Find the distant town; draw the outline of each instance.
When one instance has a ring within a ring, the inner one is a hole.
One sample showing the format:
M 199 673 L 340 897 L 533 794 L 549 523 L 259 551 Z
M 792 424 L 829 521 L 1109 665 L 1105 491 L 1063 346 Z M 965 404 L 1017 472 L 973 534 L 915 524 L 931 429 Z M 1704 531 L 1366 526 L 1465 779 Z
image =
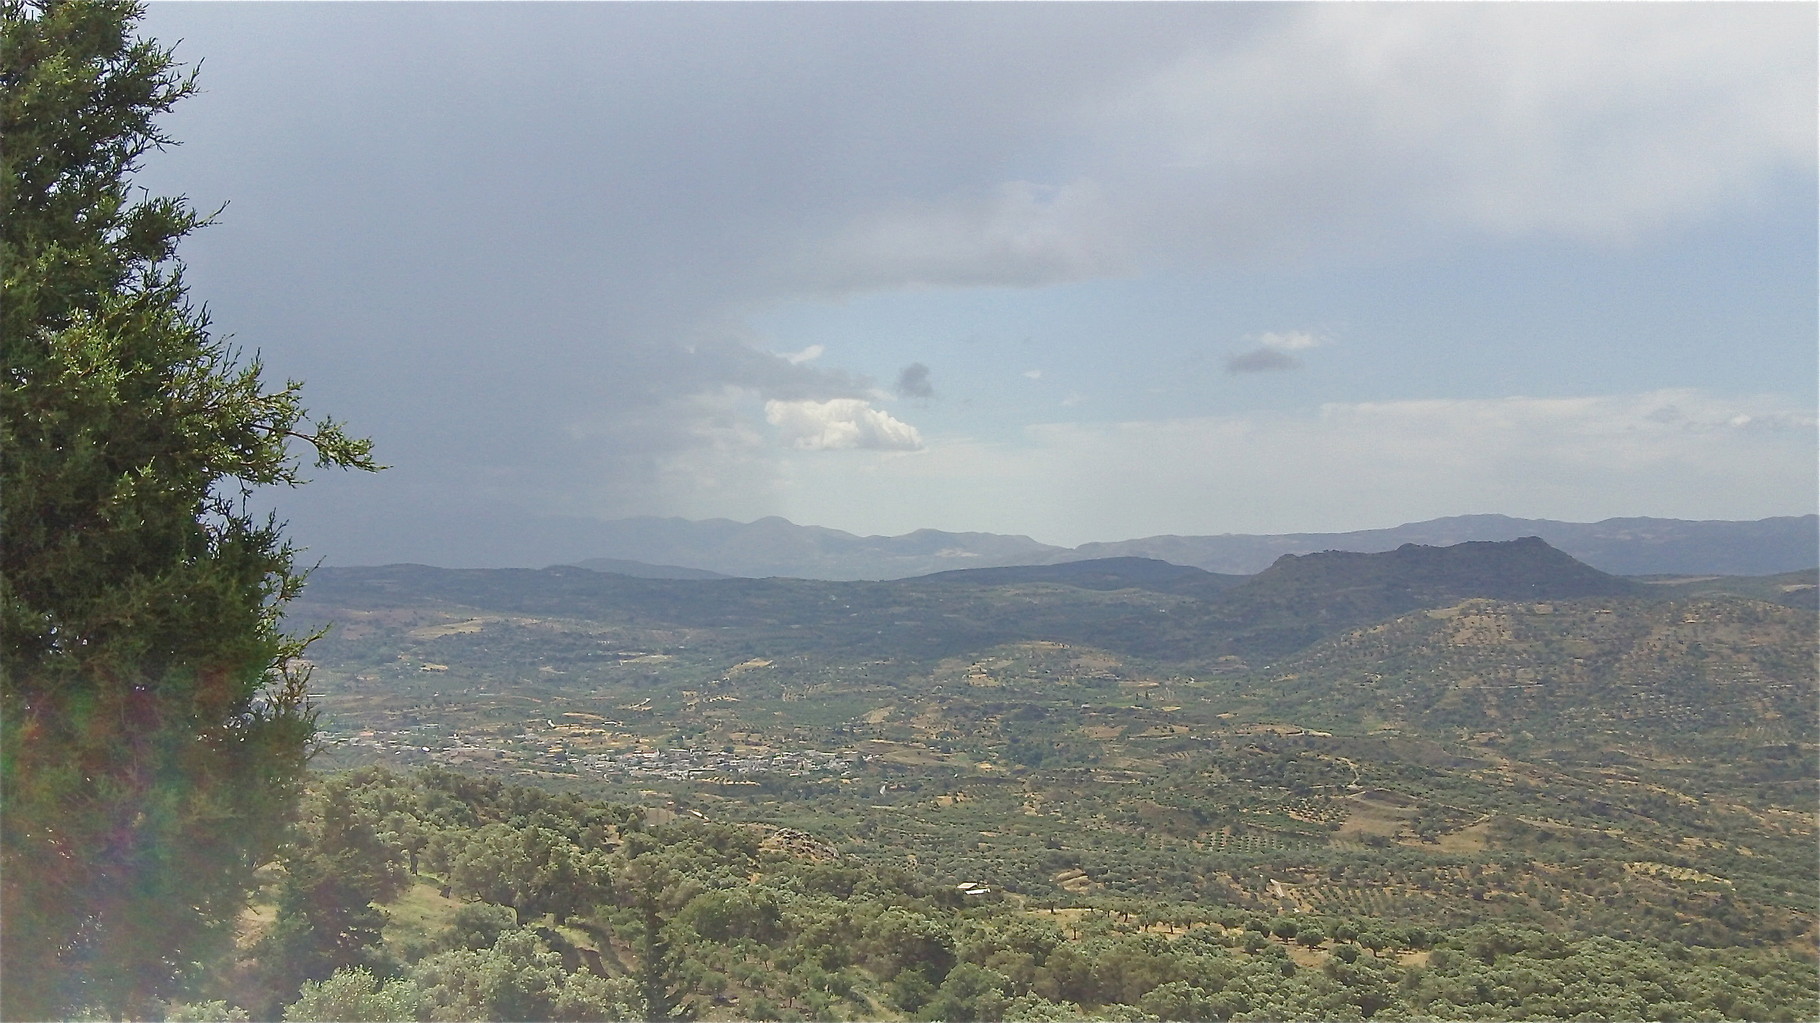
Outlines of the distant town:
M 447 734 L 440 726 L 427 724 L 407 729 L 349 731 L 324 728 L 317 737 L 324 749 L 375 750 L 392 756 L 399 765 L 436 764 L 451 767 L 487 767 L 567 774 L 595 774 L 601 776 L 738 783 L 755 775 L 807 776 L 812 775 L 848 775 L 866 761 L 865 755 L 849 751 L 789 750 L 641 746 L 602 751 L 576 747 L 574 739 L 600 739 L 604 730 L 549 723 L 543 731 L 531 727 L 512 737 L 487 736 L 484 742 L 469 736 Z M 648 743 L 649 739 L 628 735 L 612 735 L 609 741 Z

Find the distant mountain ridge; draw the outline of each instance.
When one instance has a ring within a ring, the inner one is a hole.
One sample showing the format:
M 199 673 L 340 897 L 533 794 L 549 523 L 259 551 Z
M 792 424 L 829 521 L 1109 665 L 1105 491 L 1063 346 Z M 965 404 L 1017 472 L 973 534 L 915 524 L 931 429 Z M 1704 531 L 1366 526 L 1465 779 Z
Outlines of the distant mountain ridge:
M 824 527 L 799 526 L 775 516 L 744 524 L 725 519 L 635 518 L 602 523 L 589 534 L 590 558 L 581 565 L 628 575 L 626 563 L 703 571 L 730 576 L 837 580 L 898 579 L 956 570 L 1051 565 L 1112 558 L 1150 559 L 1226 575 L 1252 575 L 1263 571 L 1284 555 L 1306 555 L 1329 551 L 1376 554 L 1411 544 L 1433 547 L 1534 537 L 1599 570 L 1616 575 L 1768 575 L 1811 568 L 1820 563 L 1820 515 L 1788 516 L 1749 521 L 1701 521 L 1636 517 L 1580 523 L 1471 514 L 1367 531 L 1267 535 L 1157 536 L 1067 548 L 1042 543 L 1026 536 L 922 530 L 896 537 L 862 536 Z M 622 563 L 620 570 L 606 566 L 611 559 Z
M 1436 519 L 1379 530 L 1271 535 L 1161 536 L 1109 543 L 1089 543 L 1073 549 L 1081 557 L 1133 555 L 1151 557 L 1219 572 L 1246 574 L 1258 572 L 1282 554 L 1306 554 L 1329 550 L 1369 553 L 1392 550 L 1409 543 L 1438 547 L 1474 541 L 1497 541 L 1533 536 L 1595 568 L 1616 575 L 1708 574 L 1731 575 L 1767 575 L 1800 570 L 1820 564 L 1820 515 L 1774 517 L 1751 521 L 1689 520 L 1631 517 L 1581 523 L 1491 515 L 1469 515 Z
M 1252 664 L 1269 662 L 1335 634 L 1415 611 L 1485 599 L 1543 604 L 1594 598 L 1658 600 L 1657 587 L 1600 573 L 1534 537 L 1512 541 L 1472 542 L 1441 548 L 1407 545 L 1391 552 L 1287 555 L 1266 571 L 1242 580 L 1157 561 L 1132 558 L 946 573 L 894 581 L 639 578 L 569 566 L 542 569 L 439 569 L 410 565 L 318 570 L 298 610 L 305 628 L 340 617 L 332 608 L 457 606 L 486 614 L 577 617 L 658 630 L 704 630 L 768 658 L 840 654 L 866 658 L 940 659 L 1011 642 L 1039 641 L 1086 645 L 1137 657 L 1203 662 L 1231 656 Z
M 602 523 L 595 539 L 595 559 L 608 558 L 706 570 L 724 575 L 756 578 L 779 577 L 847 581 L 907 578 L 960 567 L 1042 564 L 1064 550 L 1026 537 L 984 533 L 955 533 L 926 529 L 895 537 L 860 536 L 826 527 L 797 525 L 775 516 L 744 524 L 725 519 L 695 520 L 644 517 Z

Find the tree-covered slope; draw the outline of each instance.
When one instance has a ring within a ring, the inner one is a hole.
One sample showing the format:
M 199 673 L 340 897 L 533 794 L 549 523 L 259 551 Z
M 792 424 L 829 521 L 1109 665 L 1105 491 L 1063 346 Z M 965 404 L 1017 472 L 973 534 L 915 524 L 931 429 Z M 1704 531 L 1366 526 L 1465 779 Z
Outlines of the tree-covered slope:
M 1606 735 L 1668 744 L 1699 737 L 1757 743 L 1794 741 L 1812 730 L 1815 624 L 1810 614 L 1780 605 L 1720 596 L 1657 602 L 1628 596 L 1590 600 L 1517 602 L 1478 599 L 1410 614 L 1328 639 L 1278 665 L 1274 692 L 1287 706 L 1299 702 L 1333 720 L 1375 720 L 1427 731 L 1494 729 L 1531 736 L 1534 742 L 1580 742 Z
M 1038 899 L 976 880 L 959 883 L 913 855 L 890 865 L 864 860 L 799 830 L 712 820 L 699 811 L 613 805 L 434 770 L 410 776 L 370 770 L 323 779 L 312 792 L 293 855 L 272 877 L 270 914 L 254 915 L 236 968 L 218 973 L 202 995 L 218 1002 L 172 1007 L 181 1018 L 227 1018 L 231 1003 L 284 1019 L 1130 1020 L 1473 1019 L 1806 1019 L 1820 1009 L 1812 958 L 1774 945 L 1717 948 L 1636 937 L 1613 928 L 1551 928 L 1497 914 L 1525 883 L 1515 859 L 1475 858 L 1434 861 L 1422 885 L 1472 889 L 1491 919 L 1454 926 L 1294 904 L 1319 886 L 1252 859 L 1252 866 L 1293 882 L 1279 902 L 1248 901 L 1230 884 L 1227 898 L 1137 899 L 1080 891 Z M 1586 861 L 1588 891 L 1621 891 L 1631 871 Z M 298 900 L 299 885 L 333 867 L 342 884 Z M 1379 856 L 1391 872 L 1378 885 L 1387 892 L 1411 874 L 1396 856 Z M 1691 900 L 1724 895 L 1711 881 L 1682 882 Z M 1245 856 L 1227 857 L 1232 881 L 1247 885 Z M 1330 886 L 1350 869 L 1339 861 L 1318 876 Z M 367 921 L 354 931 L 325 926 L 351 917 Z M 1079 865 L 1058 874 L 1086 878 Z

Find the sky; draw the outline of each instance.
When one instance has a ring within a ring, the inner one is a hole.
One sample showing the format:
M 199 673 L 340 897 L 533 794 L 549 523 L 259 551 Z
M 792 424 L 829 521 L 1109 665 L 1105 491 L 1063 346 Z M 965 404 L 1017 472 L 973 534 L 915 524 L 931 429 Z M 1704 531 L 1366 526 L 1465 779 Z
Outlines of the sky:
M 162 122 L 181 146 L 147 157 L 137 183 L 223 213 L 181 249 L 194 299 L 275 380 L 302 379 L 310 406 L 373 438 L 384 474 L 331 473 L 271 499 L 313 560 L 477 566 L 586 558 L 556 525 L 646 515 L 751 520 L 770 515 L 871 536 L 928 528 L 1020 534 L 1063 546 L 1155 535 L 1354 530 L 1475 512 L 1587 522 L 1622 515 L 1741 520 L 1817 510 L 1816 9 L 1813 4 L 917 4 L 151 3 L 140 28 L 200 67 L 200 89 Z

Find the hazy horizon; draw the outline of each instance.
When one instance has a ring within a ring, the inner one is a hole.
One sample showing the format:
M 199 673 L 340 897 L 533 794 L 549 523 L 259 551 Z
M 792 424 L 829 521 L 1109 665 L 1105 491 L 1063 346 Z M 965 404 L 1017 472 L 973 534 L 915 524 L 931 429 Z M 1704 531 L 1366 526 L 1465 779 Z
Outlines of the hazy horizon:
M 617 520 L 552 519 L 530 523 L 534 528 L 512 542 L 437 548 L 395 537 L 393 542 L 418 556 L 361 560 L 348 554 L 363 549 L 357 546 L 320 554 L 325 567 L 373 567 L 390 564 L 417 564 L 447 569 L 536 568 L 598 560 L 621 560 L 649 565 L 704 569 L 736 576 L 744 574 L 728 563 L 708 564 L 720 558 L 793 561 L 809 548 L 807 534 L 834 533 L 834 564 L 864 563 L 867 541 L 878 541 L 896 548 L 898 557 L 910 556 L 902 543 L 929 532 L 974 539 L 976 549 L 954 548 L 934 560 L 949 562 L 926 570 L 970 567 L 982 563 L 1027 563 L 1029 559 L 1001 553 L 1007 546 L 994 541 L 1028 541 L 1034 553 L 1076 551 L 1088 546 L 1116 546 L 1152 540 L 1280 541 L 1296 538 L 1391 535 L 1443 524 L 1442 536 L 1458 534 L 1458 539 L 1417 538 L 1411 542 L 1446 545 L 1471 539 L 1516 539 L 1518 531 L 1473 529 L 1457 532 L 1463 523 L 1494 518 L 1530 526 L 1553 525 L 1581 530 L 1608 524 L 1633 522 L 1727 526 L 1816 517 L 1814 513 L 1749 520 L 1684 520 L 1645 516 L 1619 516 L 1593 522 L 1527 518 L 1481 513 L 1364 527 L 1355 530 L 1204 534 L 1155 534 L 1101 538 L 1071 545 L 1053 544 L 1028 534 L 922 529 L 895 534 L 864 534 L 771 516 L 745 521 L 724 518 L 690 519 L 674 516 L 643 516 Z M 763 523 L 781 523 L 784 546 L 771 550 L 763 536 L 752 537 L 748 530 Z M 636 537 L 653 535 L 643 525 L 662 523 L 653 549 L 636 550 Z M 1406 541 L 1399 539 L 1341 550 L 1389 549 Z M 736 534 L 759 542 L 723 545 Z M 1765 551 L 1784 549 L 1786 543 L 1768 542 Z M 1259 571 L 1262 563 L 1242 569 L 1227 568 L 1220 571 Z M 811 578 L 843 578 L 849 576 L 810 573 Z M 1172 560 L 1155 552 L 1134 555 Z M 1792 563 L 1778 572 L 1808 567 Z M 694 556 L 672 556 L 676 550 L 690 551 Z M 858 546 L 842 553 L 849 539 Z M 1095 552 L 1092 557 L 1127 556 Z M 1758 571 L 1720 574 L 1767 574 Z M 922 574 L 922 569 L 911 569 L 905 574 Z

